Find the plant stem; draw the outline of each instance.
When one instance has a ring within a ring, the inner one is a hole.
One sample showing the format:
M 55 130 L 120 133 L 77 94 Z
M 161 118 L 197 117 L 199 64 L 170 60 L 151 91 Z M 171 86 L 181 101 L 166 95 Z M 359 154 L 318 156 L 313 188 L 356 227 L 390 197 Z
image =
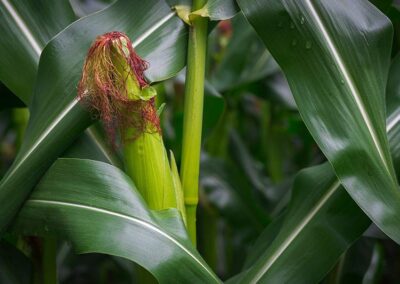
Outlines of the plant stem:
M 199 221 L 201 230 L 200 228 L 199 232 L 200 236 L 199 241 L 199 250 L 209 266 L 215 271 L 217 271 L 218 267 L 218 217 L 219 217 L 216 211 L 208 204 L 202 203 L 199 209 L 201 212 Z
M 56 262 L 57 250 L 57 241 L 55 238 L 49 237 L 50 238 L 45 238 L 43 241 L 43 257 L 42 261 L 43 273 L 43 283 L 46 284 L 53 284 L 57 283 L 57 266 Z
M 205 65 L 206 61 L 207 33 L 208 20 L 199 16 L 191 17 L 191 24 L 189 32 L 187 66 L 185 90 L 184 116 L 183 131 L 182 160 L 181 177 L 184 193 L 187 221 L 188 232 L 193 244 L 196 245 L 196 211 L 198 200 L 198 184 L 200 160 L 202 124 L 203 114 L 204 86 Z M 192 11 L 199 9 L 206 3 L 206 0 L 193 0 L 193 4 Z

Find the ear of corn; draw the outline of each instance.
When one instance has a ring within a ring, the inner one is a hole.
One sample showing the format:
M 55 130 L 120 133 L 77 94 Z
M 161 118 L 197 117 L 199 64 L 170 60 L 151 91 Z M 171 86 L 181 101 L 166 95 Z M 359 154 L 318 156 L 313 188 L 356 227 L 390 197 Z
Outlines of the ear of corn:
M 136 186 L 141 193 L 151 209 L 159 210 L 172 207 L 177 207 L 172 176 L 167 156 L 162 139 L 160 134 L 156 132 L 152 133 L 145 132 L 133 140 L 124 144 L 124 155 L 126 168 L 126 172 L 131 176 L 134 181 Z M 127 129 L 128 133 L 133 129 Z
M 132 178 L 136 186 L 151 209 L 158 210 L 169 208 L 177 208 L 184 214 L 183 196 L 179 178 L 174 160 L 172 160 L 173 169 L 171 169 L 163 142 L 160 127 L 159 119 L 155 105 L 156 90 L 150 87 L 144 79 L 143 72 L 147 64 L 134 53 L 129 38 L 123 34 L 114 32 L 99 37 L 92 46 L 85 64 L 83 75 L 79 88 L 81 97 L 91 102 L 95 101 L 94 105 L 100 116 L 112 128 L 109 132 L 113 133 L 115 127 L 118 128 L 123 144 L 126 173 Z M 102 115 L 102 110 L 107 116 Z

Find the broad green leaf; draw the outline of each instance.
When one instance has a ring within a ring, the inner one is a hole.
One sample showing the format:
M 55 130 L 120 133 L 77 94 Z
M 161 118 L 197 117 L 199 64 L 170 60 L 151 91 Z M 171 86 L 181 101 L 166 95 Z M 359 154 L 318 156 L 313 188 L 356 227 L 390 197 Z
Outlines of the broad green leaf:
M 30 101 L 36 76 L 39 57 L 43 48 L 49 40 L 75 19 L 75 17 L 68 0 L 53 1 L 39 0 L 35 1 L 13 0 L 0 0 L 0 29 L 2 32 L 0 43 L 0 51 L 2 55 L 0 58 L 0 80 L 27 105 Z
M 204 6 L 200 9 L 198 10 L 193 12 L 193 14 L 199 15 L 203 17 L 209 17 L 211 21 L 216 21 L 229 19 L 233 17 L 240 11 L 235 1 L 233 0 L 208 0 Z
M 334 169 L 341 182 L 352 197 L 370 218 L 391 238 L 400 244 L 400 194 L 390 155 L 385 128 L 385 102 L 384 98 L 387 75 L 389 68 L 392 37 L 392 27 L 390 21 L 368 1 L 358 0 L 333 1 L 329 0 L 313 1 L 309 0 L 293 1 L 284 0 L 280 1 L 268 0 L 258 1 L 238 0 L 240 7 L 286 75 L 302 117 L 314 138 Z
M 70 0 L 70 4 L 71 4 L 73 10 L 78 17 L 82 17 L 90 14 L 96 12 L 105 8 L 114 2 L 116 1 L 114 0 L 92 0 L 88 1 L 76 0 Z
M 395 58 L 391 66 L 387 87 L 387 113 L 388 117 L 387 128 L 389 130 L 388 135 L 390 143 L 392 156 L 396 171 L 398 176 L 400 172 L 400 127 L 399 123 L 400 119 L 400 110 L 398 107 L 400 104 L 400 86 L 399 82 L 400 70 L 400 53 Z
M 258 282 L 265 283 L 317 283 L 331 268 L 340 256 L 369 226 L 370 220 L 363 213 L 339 183 L 329 163 L 301 171 L 295 179 L 291 201 L 280 231 L 266 250 L 255 249 L 256 254 L 263 252 L 256 262 L 234 281 L 241 283 L 254 283 Z M 301 261 L 297 256 L 301 256 Z
M 127 33 L 133 41 L 136 51 L 149 62 L 150 67 L 146 75 L 150 81 L 162 80 L 174 75 L 185 65 L 186 31 L 184 25 L 167 4 L 162 1 L 135 1 L 121 0 L 106 9 L 76 21 L 51 41 L 46 47 L 41 55 L 39 71 L 31 109 L 31 117 L 23 145 L 16 159 L 6 175 L 0 183 L 0 202 L 5 205 L 1 210 L 0 225 L 3 230 L 18 209 L 40 177 L 51 164 L 77 137 L 91 122 L 88 114 L 76 99 L 76 88 L 81 72 L 82 65 L 88 49 L 95 37 L 106 32 L 117 30 Z
M 49 4 L 47 0 L 37 0 L 34 7 L 27 6 L 21 1 L 13 1 L 12 6 L 3 6 L 11 9 L 15 9 L 15 13 L 9 11 L 12 25 L 18 27 L 21 34 L 19 45 L 23 45 L 25 53 L 13 56 L 21 56 L 20 60 L 23 61 L 23 64 L 16 64 L 14 60 L 4 66 L 13 74 L 23 74 L 35 79 L 39 63 L 39 56 L 46 43 L 60 30 L 74 20 L 73 13 L 68 5 L 68 1 L 62 1 L 55 7 Z M 79 154 L 81 158 L 85 158 L 89 153 L 93 154 L 97 152 L 96 156 L 105 161 L 113 163 L 115 165 L 120 165 L 121 163 L 115 159 L 111 153 L 107 153 L 107 148 L 104 144 L 104 140 L 95 136 L 93 129 L 89 129 L 77 141 L 78 144 L 66 153 L 75 157 Z M 1 97 L 0 108 L 22 107 L 25 105 L 18 99 L 2 84 L 0 86 Z M 26 89 L 33 89 L 34 80 L 21 80 L 19 76 L 19 86 L 23 86 L 24 88 L 15 89 L 15 95 L 28 104 L 33 92 L 27 93 Z M 8 54 L 12 54 L 16 50 L 10 45 L 0 46 L 1 50 Z M 36 54 L 32 54 L 32 60 L 28 60 L 28 53 L 36 48 L 37 50 Z M 21 23 L 30 22 L 30 29 L 24 29 Z M 96 9 L 101 8 L 94 3 L 94 6 L 86 7 L 88 9 Z M 36 10 L 43 6 L 47 6 L 45 10 Z M 8 77 L 1 77 L 0 79 L 7 81 Z M 47 20 L 43 22 L 43 16 L 47 16 Z M 23 13 L 17 13 L 20 9 Z M 0 21 L 0 24 L 7 24 Z M 82 149 L 77 148 L 82 145 Z M 21 40 L 25 37 L 26 41 Z M 44 14 L 45 13 L 50 13 L 50 15 Z
M 249 268 L 259 259 L 260 259 L 271 244 L 275 239 L 281 229 L 285 219 L 285 215 L 286 211 L 282 211 L 280 215 L 276 216 L 272 221 L 263 231 L 258 237 L 251 248 L 246 256 L 245 263 L 244 261 L 243 271 Z M 241 278 L 242 273 L 236 276 Z
M 110 165 L 96 161 L 76 159 L 58 159 L 47 172 L 21 210 L 13 226 L 13 230 L 20 233 L 39 235 L 56 235 L 63 238 L 72 243 L 77 253 L 97 252 L 110 254 L 126 258 L 136 262 L 153 273 L 161 283 L 185 283 L 189 282 L 208 283 L 220 283 L 220 281 L 203 260 L 191 244 L 177 211 L 171 210 L 156 212 L 149 211 L 140 195 L 129 178 L 120 170 Z
M 121 169 L 123 168 L 123 163 L 120 157 L 116 151 L 117 150 L 112 148 L 107 141 L 107 138 L 100 133 L 100 125 L 93 125 L 84 132 L 81 136 L 77 138 L 74 142 L 62 155 L 63 158 L 72 158 L 89 159 L 103 162 L 108 163 Z
M 309 283 L 318 282 L 333 266 L 354 240 L 360 237 L 370 223 L 363 212 L 345 191 L 339 182 L 332 168 L 327 162 L 322 165 L 301 171 L 296 178 L 293 190 L 293 196 L 286 213 L 268 226 L 257 241 L 247 258 L 245 268 L 248 270 L 231 280 L 240 282 L 260 279 L 264 281 L 274 280 L 280 283 L 295 281 L 297 283 Z M 395 114 L 400 112 L 400 100 L 396 99 L 400 85 L 397 79 L 400 68 L 400 57 L 396 57 L 391 66 L 387 90 L 388 96 L 388 108 L 387 131 L 393 157 L 400 157 L 398 145 L 399 138 L 395 134 L 399 132 L 400 120 Z M 301 261 L 297 260 L 299 255 L 303 255 Z M 335 252 L 330 248 L 336 248 Z

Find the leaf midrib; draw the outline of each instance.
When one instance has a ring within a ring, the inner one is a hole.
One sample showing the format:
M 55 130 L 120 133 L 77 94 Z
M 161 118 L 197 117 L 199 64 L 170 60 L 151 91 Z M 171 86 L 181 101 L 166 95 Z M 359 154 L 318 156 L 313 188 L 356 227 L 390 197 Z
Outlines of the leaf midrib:
M 8 0 L 1 0 L 2 5 L 3 4 L 6 9 L 8 13 L 13 19 L 15 23 L 27 40 L 31 46 L 37 56 L 38 59 L 40 55 L 43 48 L 42 46 L 37 40 L 26 24 L 24 20 L 22 19 L 17 11 L 13 6 Z
M 262 267 L 260 272 L 256 274 L 255 278 L 259 279 L 253 281 L 257 282 L 272 266 L 275 262 L 283 253 L 286 248 L 290 246 L 290 245 L 296 238 L 300 233 L 300 231 L 296 233 L 297 229 L 301 227 L 301 229 L 305 228 L 311 220 L 318 212 L 318 209 L 314 214 L 310 213 L 302 220 L 301 225 L 296 227 L 293 233 L 287 238 L 285 240 L 282 244 L 286 244 L 278 248 L 278 251 L 282 250 L 281 252 L 277 253 L 270 257 L 266 264 Z M 330 197 L 334 194 L 339 187 L 341 182 L 337 178 L 330 187 L 333 192 L 328 191 L 328 193 L 324 194 L 320 199 L 316 206 L 313 207 L 312 212 L 314 211 L 314 208 L 321 208 L 328 202 Z M 400 109 L 396 110 L 387 120 L 387 133 L 389 134 L 400 121 Z M 335 187 L 338 182 L 339 186 Z M 307 217 L 307 216 L 311 216 L 311 218 Z
M 249 283 L 257 283 L 267 271 L 271 268 L 274 263 L 284 252 L 291 244 L 297 237 L 305 227 L 309 224 L 312 219 L 329 200 L 329 199 L 336 191 L 341 185 L 340 181 L 337 178 L 330 187 L 329 189 L 312 208 L 310 211 L 293 230 L 293 231 L 280 245 L 276 250 L 276 252 L 272 254 L 266 262 L 260 269 L 259 271 Z
M 25 161 L 37 148 L 56 127 L 59 123 L 77 104 L 79 102 L 77 98 L 73 98 L 75 99 L 69 103 L 53 121 L 42 133 L 32 147 L 28 149 L 26 154 L 21 158 L 17 164 L 13 169 L 0 183 L 0 187 L 8 181 Z M 171 18 L 177 13 L 173 11 L 168 14 L 155 23 L 151 28 L 147 30 L 136 39 L 131 45 L 135 48 L 139 45 L 150 36 L 158 29 L 171 19 Z M 8 0 L 1 0 L 2 2 Z
M 215 277 L 214 273 L 209 270 L 197 257 L 178 241 L 174 237 L 163 231 L 163 230 L 156 226 L 139 218 L 97 207 L 74 203 L 59 201 L 48 200 L 40 199 L 31 199 L 27 201 L 26 205 L 30 204 L 40 206 L 40 205 L 47 206 L 58 206 L 78 209 L 96 212 L 102 214 L 104 214 L 119 218 L 133 222 L 154 232 L 162 236 L 166 239 L 173 243 L 203 268 L 215 281 L 215 283 L 220 283 L 219 279 Z
M 363 102 L 360 94 L 352 78 L 331 37 L 321 18 L 318 13 L 313 4 L 311 0 L 305 0 L 305 3 L 308 7 L 320 31 L 321 32 L 329 50 L 344 79 L 353 98 L 354 99 L 364 121 L 371 136 L 374 144 L 378 152 L 379 156 L 383 163 L 385 168 L 388 173 L 390 177 L 393 177 L 390 169 L 389 164 L 385 157 L 384 153 L 383 148 L 378 138 L 368 113 Z

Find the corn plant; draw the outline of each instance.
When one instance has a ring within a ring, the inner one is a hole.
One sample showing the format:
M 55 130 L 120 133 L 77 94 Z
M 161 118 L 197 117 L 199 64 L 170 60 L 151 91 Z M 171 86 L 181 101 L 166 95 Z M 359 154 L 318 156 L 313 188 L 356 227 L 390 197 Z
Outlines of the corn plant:
M 400 279 L 397 268 L 400 238 L 400 192 L 398 188 L 400 115 L 400 37 L 400 2 L 392 0 L 114 0 L 28 0 L 0 0 L 0 90 L 1 94 L 0 115 L 0 283 L 223 283 L 397 283 Z

